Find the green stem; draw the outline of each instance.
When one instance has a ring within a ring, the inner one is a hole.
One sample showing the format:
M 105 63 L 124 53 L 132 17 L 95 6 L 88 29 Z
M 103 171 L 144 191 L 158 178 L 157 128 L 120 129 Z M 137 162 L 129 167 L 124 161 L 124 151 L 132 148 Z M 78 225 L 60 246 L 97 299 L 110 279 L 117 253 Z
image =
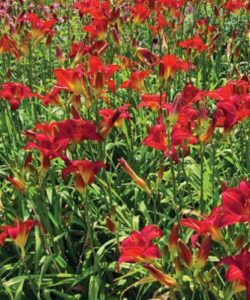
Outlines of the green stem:
M 201 158 L 200 165 L 200 209 L 201 213 L 204 213 L 205 208 L 204 197 L 204 182 L 203 184 L 204 178 L 204 146 L 201 142 L 200 147 L 200 160 Z

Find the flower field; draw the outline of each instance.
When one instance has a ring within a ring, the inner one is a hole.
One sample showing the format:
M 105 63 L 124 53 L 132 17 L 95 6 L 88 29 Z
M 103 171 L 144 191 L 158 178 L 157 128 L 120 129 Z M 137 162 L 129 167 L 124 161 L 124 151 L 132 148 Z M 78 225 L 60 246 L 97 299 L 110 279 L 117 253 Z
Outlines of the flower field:
M 250 299 L 250 55 L 250 4 L 243 0 L 128 0 L 2 0 L 0 7 L 0 300 L 23 300 L 85 299 L 94 300 L 231 300 Z

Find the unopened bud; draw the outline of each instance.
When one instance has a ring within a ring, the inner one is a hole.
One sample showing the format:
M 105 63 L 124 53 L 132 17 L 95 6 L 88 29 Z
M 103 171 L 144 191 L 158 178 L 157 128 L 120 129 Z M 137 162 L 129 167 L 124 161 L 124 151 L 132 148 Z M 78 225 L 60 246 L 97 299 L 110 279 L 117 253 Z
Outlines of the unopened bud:
M 176 286 L 177 284 L 176 280 L 168 275 L 164 274 L 163 272 L 152 265 L 148 264 L 145 264 L 144 267 L 148 270 L 152 277 L 153 277 L 158 281 L 164 286 L 166 286 L 172 288 Z
M 234 241 L 234 244 L 237 249 L 241 249 L 245 241 L 245 236 L 246 235 L 242 234 Z
M 203 240 L 201 244 L 200 249 L 198 251 L 196 259 L 196 267 L 200 269 L 204 267 L 208 258 L 211 248 L 211 246 L 212 240 L 210 235 L 207 235 Z
M 15 189 L 23 193 L 26 191 L 26 187 L 24 182 L 21 179 L 17 178 L 14 177 L 9 175 L 9 176 L 6 177 L 7 181 L 9 181 Z
M 106 221 L 106 225 L 110 232 L 114 233 L 116 230 L 116 226 L 115 224 L 109 216 L 107 216 L 105 220 Z
M 172 257 L 174 256 L 176 251 L 177 251 L 178 245 L 178 237 L 179 239 L 178 230 L 178 225 L 174 224 L 171 230 L 170 236 L 169 239 L 169 250 Z
M 180 239 L 178 241 L 178 251 L 179 255 L 183 261 L 186 265 L 188 267 L 192 267 L 193 263 L 193 256 L 190 250 L 186 244 Z
M 103 75 L 102 72 L 98 71 L 96 77 L 95 84 L 95 88 L 97 95 L 100 95 L 102 93 L 104 85 Z
M 151 196 L 151 192 L 149 188 L 144 180 L 138 176 L 137 175 L 133 170 L 128 164 L 125 160 L 124 158 L 121 158 L 118 160 L 120 164 L 123 168 L 126 173 L 133 179 L 135 183 L 149 194 L 149 196 Z

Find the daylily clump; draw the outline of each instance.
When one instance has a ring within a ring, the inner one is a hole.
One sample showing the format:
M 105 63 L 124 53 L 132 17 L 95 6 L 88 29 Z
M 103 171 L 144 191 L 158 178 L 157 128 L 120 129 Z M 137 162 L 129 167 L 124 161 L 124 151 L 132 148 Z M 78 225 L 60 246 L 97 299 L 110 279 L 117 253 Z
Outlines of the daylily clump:
M 223 300 L 250 299 L 249 275 L 250 167 L 250 122 L 249 31 L 249 1 L 243 0 L 208 1 L 194 0 L 138 0 L 134 1 L 86 0 L 20 0 L 16 1 L 0 0 L 0 238 L 1 276 L 0 299 L 128 299 L 189 300 L 210 299 Z

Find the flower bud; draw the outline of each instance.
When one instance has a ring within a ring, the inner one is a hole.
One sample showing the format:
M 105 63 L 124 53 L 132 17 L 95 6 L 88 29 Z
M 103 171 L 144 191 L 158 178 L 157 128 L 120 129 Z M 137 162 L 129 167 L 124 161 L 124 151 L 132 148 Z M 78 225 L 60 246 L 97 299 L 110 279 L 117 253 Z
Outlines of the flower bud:
M 144 264 L 144 267 L 148 270 L 152 277 L 156 279 L 158 281 L 164 286 L 166 286 L 172 288 L 176 286 L 177 284 L 176 280 L 168 275 L 164 274 L 163 272 L 152 265 L 148 264 Z
M 96 77 L 95 83 L 95 87 L 97 95 L 100 95 L 102 93 L 104 85 L 104 82 L 102 72 L 98 71 Z
M 178 237 L 179 239 L 178 230 L 178 225 L 174 224 L 171 230 L 170 236 L 169 239 L 169 250 L 172 257 L 173 257 L 176 251 L 177 251 L 178 245 Z
M 137 185 L 143 189 L 151 196 L 151 192 L 149 188 L 144 180 L 138 176 L 137 175 L 133 170 L 128 164 L 125 160 L 124 158 L 120 158 L 119 161 L 120 164 L 124 170 L 134 181 Z
M 179 255 L 183 261 L 186 265 L 188 267 L 192 267 L 193 263 L 193 257 L 191 252 L 187 245 L 180 239 L 178 241 L 178 251 Z
M 199 250 L 196 257 L 196 267 L 200 269 L 204 267 L 208 258 L 211 248 L 211 244 L 212 240 L 210 235 L 207 235 L 203 240 L 202 242 Z
M 114 233 L 116 230 L 116 226 L 115 224 L 109 216 L 107 216 L 105 220 L 106 221 L 106 225 L 110 232 Z
M 15 189 L 23 193 L 26 192 L 26 188 L 25 184 L 21 179 L 17 178 L 14 177 L 9 175 L 9 176 L 6 177 L 6 180 L 10 182 Z

